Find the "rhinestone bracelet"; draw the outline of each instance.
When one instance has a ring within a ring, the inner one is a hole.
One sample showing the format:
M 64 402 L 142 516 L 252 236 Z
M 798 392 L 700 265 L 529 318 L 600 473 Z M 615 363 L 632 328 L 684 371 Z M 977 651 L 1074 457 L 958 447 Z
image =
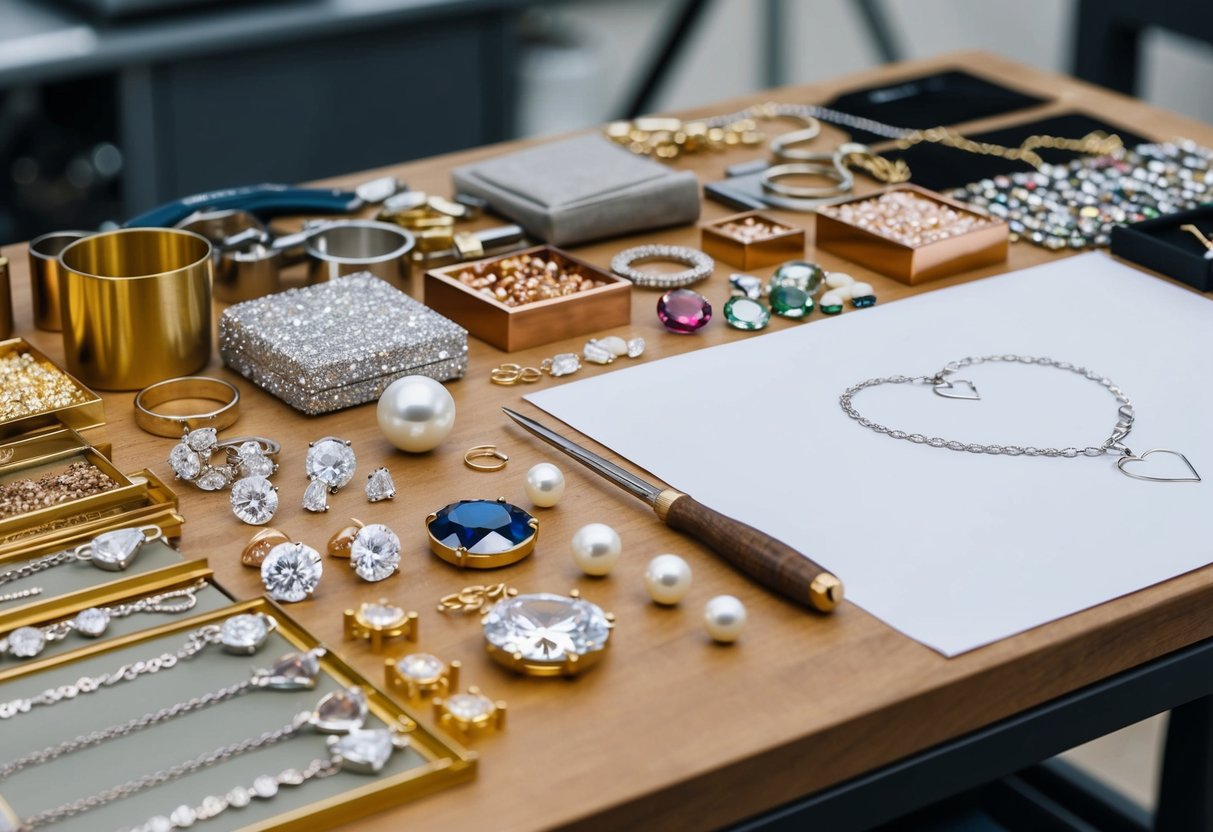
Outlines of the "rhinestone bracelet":
M 656 244 L 633 247 L 618 253 L 611 260 L 611 271 L 641 287 L 666 289 L 686 286 L 705 279 L 711 275 L 714 268 L 714 260 L 702 251 L 689 247 Z M 636 269 L 635 264 L 653 261 L 672 261 L 690 267 L 680 272 L 666 274 Z

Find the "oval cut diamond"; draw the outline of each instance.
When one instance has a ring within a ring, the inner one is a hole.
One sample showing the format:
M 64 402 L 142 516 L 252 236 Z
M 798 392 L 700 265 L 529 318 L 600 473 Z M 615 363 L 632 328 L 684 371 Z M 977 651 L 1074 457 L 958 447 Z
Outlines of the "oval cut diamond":
M 176 476 L 187 481 L 192 481 L 201 473 L 202 463 L 199 454 L 190 448 L 188 444 L 183 442 L 177 444 L 170 453 L 168 460 L 170 466 Z
M 73 629 L 81 635 L 95 638 L 103 635 L 107 628 L 110 620 L 110 615 L 106 610 L 98 608 L 89 608 L 80 612 L 73 621 Z
M 365 580 L 373 582 L 383 580 L 396 572 L 400 563 L 400 541 L 396 534 L 384 524 L 370 524 L 359 530 L 351 546 L 350 555 L 351 564 L 357 574 Z
M 487 614 L 483 623 L 485 638 L 490 644 L 509 655 L 521 654 L 523 660 L 540 663 L 562 664 L 571 656 L 581 657 L 604 648 L 610 636 L 611 624 L 600 607 L 583 599 L 544 593 L 519 595 L 499 602 Z
M 468 722 L 482 721 L 493 715 L 496 710 L 496 706 L 494 702 L 482 693 L 456 693 L 443 700 L 443 705 L 448 713 L 460 720 Z
M 220 632 L 220 640 L 224 648 L 231 651 L 248 652 L 256 649 L 263 643 L 269 632 L 268 620 L 263 616 L 258 614 L 241 614 L 229 618 L 223 622 Z
M 339 488 L 349 483 L 355 471 L 356 465 L 356 458 L 352 449 L 345 441 L 331 437 L 327 437 L 311 445 L 307 453 L 305 463 L 307 477 L 322 481 L 332 488 Z
M 384 629 L 396 626 L 404 621 L 407 617 L 405 612 L 402 608 L 382 602 L 374 603 L 364 603 L 360 606 L 357 617 L 364 625 L 378 629 Z
M 536 533 L 532 525 L 534 519 L 529 513 L 509 503 L 486 500 L 467 500 L 451 504 L 440 510 L 428 525 L 429 532 L 439 543 L 452 549 L 465 548 L 470 554 L 495 554 L 508 551 L 526 542 Z
M 208 453 L 214 448 L 217 443 L 217 430 L 214 428 L 201 428 L 189 432 L 184 436 L 182 441 L 187 444 L 192 449 L 200 453 Z
M 8 651 L 11 656 L 18 658 L 28 658 L 38 655 L 46 645 L 46 639 L 44 633 L 38 628 L 27 626 L 22 626 L 10 633 L 7 639 Z

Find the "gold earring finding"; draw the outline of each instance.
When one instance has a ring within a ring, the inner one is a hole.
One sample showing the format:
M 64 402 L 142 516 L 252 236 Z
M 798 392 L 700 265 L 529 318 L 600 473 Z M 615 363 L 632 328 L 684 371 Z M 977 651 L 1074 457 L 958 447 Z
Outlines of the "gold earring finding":
M 466 466 L 476 471 L 489 472 L 497 471 L 505 468 L 509 460 L 509 456 L 500 450 L 494 445 L 480 445 L 469 449 L 465 454 L 464 461 Z M 473 462 L 480 459 L 491 459 L 496 461 L 488 463 Z
M 253 568 L 259 568 L 271 549 L 280 544 L 290 542 L 290 538 L 281 531 L 271 526 L 260 530 L 254 534 L 241 552 L 241 564 Z
M 328 542 L 326 549 L 329 556 L 334 558 L 349 559 L 351 555 L 351 550 L 354 540 L 358 533 L 364 526 L 363 522 L 355 518 L 351 518 L 351 525 L 344 527 L 332 535 Z

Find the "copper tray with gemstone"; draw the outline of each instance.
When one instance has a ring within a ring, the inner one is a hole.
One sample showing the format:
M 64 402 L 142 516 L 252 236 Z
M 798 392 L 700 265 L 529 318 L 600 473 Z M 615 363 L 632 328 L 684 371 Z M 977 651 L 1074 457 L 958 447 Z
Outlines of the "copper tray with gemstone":
M 497 257 L 430 270 L 425 274 L 424 297 L 427 306 L 463 326 L 474 336 L 500 349 L 511 352 L 629 324 L 631 320 L 631 283 L 552 246 L 537 246 Z M 608 284 L 563 297 L 535 301 L 514 307 L 508 306 L 495 298 L 459 281 L 458 276 L 463 271 L 486 271 L 505 259 L 527 255 L 555 262 L 564 269 L 577 269 L 587 276 Z
M 805 230 L 774 218 L 760 211 L 751 211 L 728 216 L 701 226 L 701 247 L 704 252 L 717 259 L 744 270 L 756 269 L 803 257 L 805 250 Z M 749 218 L 783 230 L 762 238 L 746 241 L 728 232 L 725 227 L 731 224 L 742 223 Z

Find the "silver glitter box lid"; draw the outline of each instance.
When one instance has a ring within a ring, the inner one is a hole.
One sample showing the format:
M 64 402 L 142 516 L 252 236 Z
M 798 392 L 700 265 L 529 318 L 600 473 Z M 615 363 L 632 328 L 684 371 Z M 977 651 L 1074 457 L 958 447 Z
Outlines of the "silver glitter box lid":
M 442 381 L 463 376 L 467 366 L 467 331 L 370 273 L 362 273 L 303 288 L 295 289 L 233 305 L 223 312 L 219 322 L 219 351 L 225 363 L 262 388 L 305 413 L 315 415 L 375 400 L 391 381 L 408 374 L 424 375 Z

